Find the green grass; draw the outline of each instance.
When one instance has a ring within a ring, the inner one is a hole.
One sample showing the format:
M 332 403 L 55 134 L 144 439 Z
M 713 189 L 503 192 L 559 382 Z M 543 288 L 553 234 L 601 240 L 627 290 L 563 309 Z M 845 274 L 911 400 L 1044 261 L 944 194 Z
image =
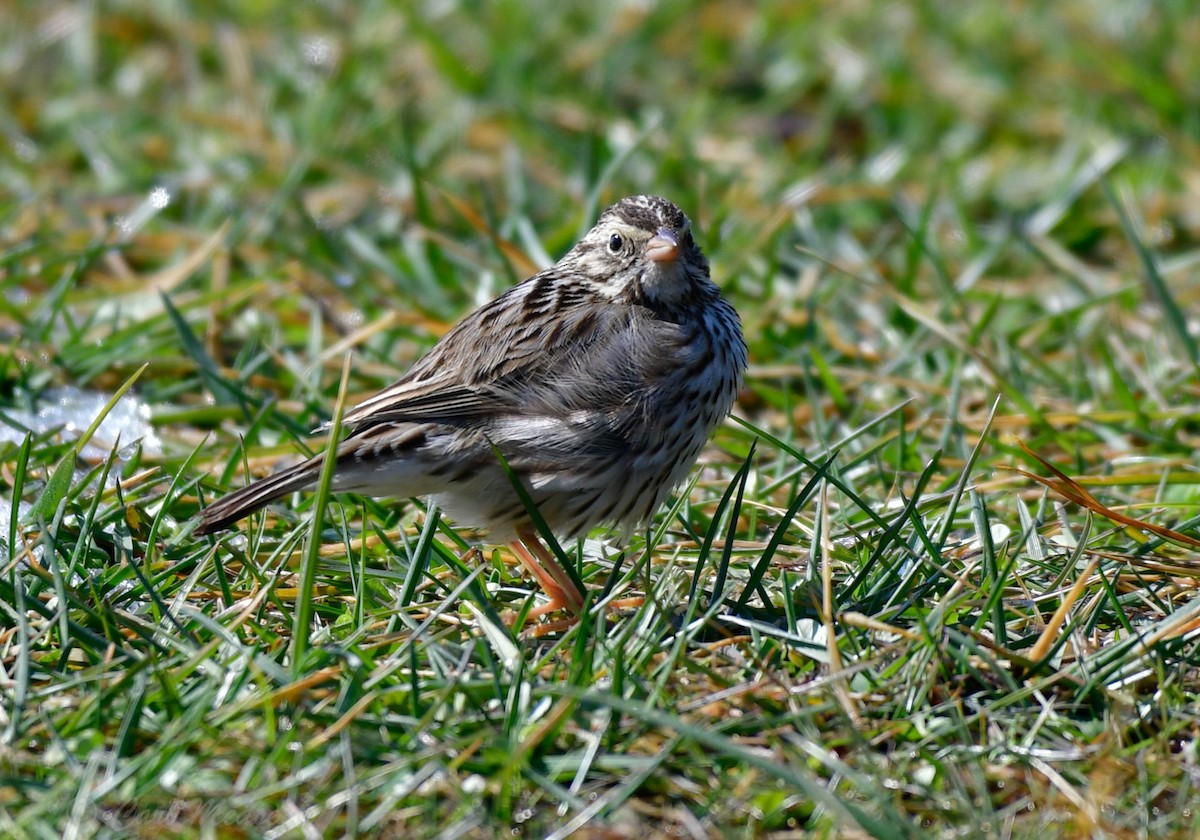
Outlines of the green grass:
M 3 526 L 37 548 L 0 564 L 0 836 L 15 837 L 563 836 L 584 826 L 596 836 L 1191 836 L 1197 831 L 1200 521 L 1200 216 L 1200 32 L 1190 3 L 660 3 L 586 3 L 12 4 L 0 32 L 0 408 L 35 409 L 49 388 L 70 386 L 147 401 L 166 452 L 82 449 L 75 433 L 36 433 L 0 449 L 0 495 L 28 503 Z M 334 496 L 315 521 L 312 493 L 271 508 L 226 537 L 193 538 L 190 521 L 204 501 L 322 443 L 308 434 L 333 416 L 347 353 L 349 403 L 392 381 L 462 314 L 565 251 L 608 201 L 638 190 L 668 195 L 692 215 L 718 280 L 744 319 L 753 365 L 738 407 L 671 508 L 626 545 L 566 545 L 597 599 L 645 596 L 643 606 L 594 611 L 569 630 L 539 638 L 519 629 L 532 589 L 501 550 L 460 561 L 473 538 L 416 503 Z

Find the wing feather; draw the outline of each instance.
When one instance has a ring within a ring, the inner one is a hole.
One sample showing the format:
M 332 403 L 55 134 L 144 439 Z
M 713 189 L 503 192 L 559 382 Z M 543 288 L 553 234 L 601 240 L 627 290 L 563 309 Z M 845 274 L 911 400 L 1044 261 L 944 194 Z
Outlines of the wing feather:
M 586 305 L 558 306 L 566 284 L 548 270 L 525 281 L 467 317 L 446 335 L 396 383 L 347 412 L 344 423 L 357 435 L 378 424 L 405 422 L 467 425 L 498 418 L 532 417 L 562 419 L 583 412 L 612 412 L 626 404 L 648 379 L 655 379 L 680 343 L 678 325 L 657 320 L 649 310 L 600 298 Z M 634 352 L 634 341 L 651 342 L 650 352 Z M 636 368 L 638 359 L 646 360 L 641 369 Z

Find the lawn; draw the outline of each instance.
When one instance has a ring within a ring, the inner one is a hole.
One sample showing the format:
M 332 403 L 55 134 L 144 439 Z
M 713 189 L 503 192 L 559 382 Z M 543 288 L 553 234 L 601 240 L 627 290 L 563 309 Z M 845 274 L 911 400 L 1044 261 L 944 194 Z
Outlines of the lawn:
M 13 838 L 830 836 L 1191 837 L 1200 831 L 1200 143 L 1200 18 L 1185 1 L 1069 0 L 1053 3 L 551 2 L 29 2 L 0 10 L 0 579 L 0 836 Z M 666 195 L 690 214 L 717 281 L 743 318 L 752 363 L 733 415 L 652 525 L 623 543 L 602 532 L 564 547 L 601 605 L 567 628 L 528 621 L 536 589 L 510 556 L 416 501 L 299 494 L 214 538 L 193 535 L 197 510 L 226 492 L 324 446 L 323 423 L 398 377 L 462 315 L 563 254 L 611 200 L 641 191 Z

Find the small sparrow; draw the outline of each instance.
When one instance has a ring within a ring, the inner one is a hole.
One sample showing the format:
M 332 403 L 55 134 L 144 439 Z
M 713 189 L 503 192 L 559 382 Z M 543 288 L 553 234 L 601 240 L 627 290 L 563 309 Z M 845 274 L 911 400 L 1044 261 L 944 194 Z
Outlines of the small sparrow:
M 645 195 L 624 198 L 603 212 L 594 228 L 554 265 L 517 284 L 458 323 L 398 381 L 345 413 L 348 436 L 336 447 L 333 489 L 377 496 L 430 497 L 458 524 L 487 528 L 494 543 L 507 542 L 550 599 L 534 616 L 565 607 L 578 615 L 584 595 L 540 539 L 526 508 L 496 457 L 497 450 L 525 487 L 550 530 L 567 539 L 605 523 L 630 529 L 650 519 L 676 485 L 684 479 L 713 430 L 731 411 L 748 361 L 739 316 L 710 279 L 708 262 L 693 239 L 690 219 L 669 200 Z M 196 534 L 218 531 L 281 497 L 316 484 L 324 456 L 320 454 L 221 498 L 201 512 Z

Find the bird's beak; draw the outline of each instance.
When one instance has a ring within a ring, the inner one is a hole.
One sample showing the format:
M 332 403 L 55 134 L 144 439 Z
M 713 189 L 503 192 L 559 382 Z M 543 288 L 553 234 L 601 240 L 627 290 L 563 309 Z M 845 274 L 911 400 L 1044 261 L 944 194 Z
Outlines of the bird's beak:
M 672 231 L 664 227 L 660 227 L 655 235 L 647 244 L 645 250 L 646 259 L 656 262 L 673 262 L 679 257 L 679 246 L 677 237 Z

